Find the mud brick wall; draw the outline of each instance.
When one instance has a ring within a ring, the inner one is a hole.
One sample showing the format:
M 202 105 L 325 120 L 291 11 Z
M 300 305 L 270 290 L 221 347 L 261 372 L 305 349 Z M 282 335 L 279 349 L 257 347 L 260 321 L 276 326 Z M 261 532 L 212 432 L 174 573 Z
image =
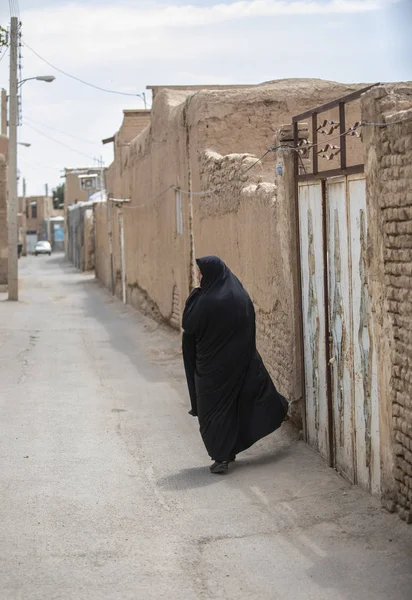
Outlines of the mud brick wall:
M 135 118 L 129 113 L 124 113 L 124 122 L 115 137 L 114 160 L 107 177 L 107 192 L 131 200 L 124 207 L 125 268 L 128 303 L 160 320 L 179 328 L 185 299 L 196 282 L 194 257 L 217 253 L 240 278 L 251 295 L 256 308 L 258 347 L 279 389 L 292 403 L 291 413 L 298 419 L 303 405 L 300 351 L 294 203 L 294 182 L 285 183 L 294 172 L 284 164 L 283 175 L 276 176 L 276 165 L 284 159 L 270 153 L 247 173 L 241 174 L 271 147 L 279 127 L 291 122 L 293 115 L 354 91 L 360 86 L 317 80 L 283 80 L 249 88 L 222 90 L 159 90 L 155 95 L 150 124 L 130 140 L 128 126 Z M 121 294 L 120 269 L 117 215 L 114 209 L 112 215 L 114 279 L 116 295 Z M 107 280 L 101 241 L 107 233 L 96 219 L 96 261 L 98 277 Z M 181 192 L 182 231 L 178 231 L 179 188 Z M 204 193 L 214 187 L 220 188 L 218 192 Z M 230 181 L 239 175 L 239 183 Z
M 383 496 L 389 508 L 396 510 L 403 519 L 412 524 L 412 86 L 382 86 L 370 94 L 365 104 L 363 121 L 388 123 L 385 127 L 365 127 L 364 139 L 369 163 L 367 167 L 369 199 L 373 205 L 374 220 L 370 221 L 372 233 L 370 241 L 370 251 L 375 294 L 373 299 L 381 304 L 380 319 L 382 345 L 387 345 L 388 354 L 383 353 L 380 362 L 387 371 L 387 377 L 380 387 L 381 405 L 387 404 L 387 411 L 382 405 L 381 439 L 383 445 L 392 450 L 392 480 L 384 475 Z
M 296 338 L 298 326 L 297 312 L 291 309 L 294 305 L 292 250 L 294 230 L 287 199 L 277 193 L 279 184 L 273 170 L 274 156 L 243 175 L 238 176 L 256 162 L 257 157 L 249 154 L 233 154 L 222 156 L 215 152 L 207 151 L 200 158 L 200 168 L 203 187 L 217 189 L 229 180 L 235 180 L 234 184 L 218 193 L 205 196 L 197 204 L 197 233 L 196 238 L 199 254 L 212 254 L 219 247 L 219 254 L 241 279 L 252 298 L 256 312 L 256 328 L 258 349 L 278 389 L 293 402 L 293 414 L 301 410 L 300 401 L 301 392 Z

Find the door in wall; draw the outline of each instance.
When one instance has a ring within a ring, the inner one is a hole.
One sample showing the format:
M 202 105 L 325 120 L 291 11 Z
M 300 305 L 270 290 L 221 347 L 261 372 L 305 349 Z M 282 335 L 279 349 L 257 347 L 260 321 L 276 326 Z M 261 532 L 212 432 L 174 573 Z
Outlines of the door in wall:
M 315 448 L 350 481 L 359 483 L 374 492 L 379 491 L 379 421 L 376 359 L 368 290 L 366 262 L 366 239 L 367 227 L 365 181 L 363 175 L 300 182 L 299 187 L 299 218 L 300 232 L 303 334 L 306 398 L 306 425 L 308 442 Z
M 35 249 L 36 244 L 38 240 L 37 232 L 27 232 L 26 235 L 26 248 L 27 254 L 33 254 Z

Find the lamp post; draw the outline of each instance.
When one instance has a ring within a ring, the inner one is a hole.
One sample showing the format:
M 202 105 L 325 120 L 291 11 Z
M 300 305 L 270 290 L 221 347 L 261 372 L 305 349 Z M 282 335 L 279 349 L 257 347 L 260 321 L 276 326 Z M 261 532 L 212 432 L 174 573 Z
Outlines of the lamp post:
M 49 83 L 53 82 L 56 79 L 54 78 L 56 77 L 47 75 L 45 76 L 40 76 L 32 77 L 24 79 L 19 82 L 18 83 L 18 87 L 21 87 L 25 82 L 33 80 L 42 81 Z
M 18 104 L 17 99 L 19 87 L 29 80 L 33 80 L 44 81 L 49 83 L 55 80 L 55 76 L 40 76 L 28 78 L 18 82 L 17 77 L 18 30 L 18 21 L 17 17 L 11 17 L 10 40 L 10 82 L 9 105 L 9 166 L 8 189 L 8 299 L 14 301 L 18 301 L 18 236 L 17 225 L 18 205 L 17 182 L 17 120 Z

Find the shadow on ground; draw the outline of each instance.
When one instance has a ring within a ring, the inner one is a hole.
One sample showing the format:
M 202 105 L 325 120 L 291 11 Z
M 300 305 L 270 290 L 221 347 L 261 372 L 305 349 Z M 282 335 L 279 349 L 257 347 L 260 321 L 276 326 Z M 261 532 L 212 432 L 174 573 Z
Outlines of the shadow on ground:
M 252 469 L 258 466 L 271 465 L 287 458 L 290 453 L 290 449 L 286 447 L 272 454 L 266 453 L 259 456 L 254 456 L 249 458 L 245 456 L 237 459 L 236 462 L 232 463 L 229 468 L 229 473 L 222 475 L 214 475 L 210 474 L 209 469 L 210 464 L 205 466 L 183 469 L 178 472 L 162 478 L 157 481 L 157 485 L 165 490 L 186 490 L 200 488 L 220 483 L 233 474 L 240 470 L 244 471 L 248 469 Z

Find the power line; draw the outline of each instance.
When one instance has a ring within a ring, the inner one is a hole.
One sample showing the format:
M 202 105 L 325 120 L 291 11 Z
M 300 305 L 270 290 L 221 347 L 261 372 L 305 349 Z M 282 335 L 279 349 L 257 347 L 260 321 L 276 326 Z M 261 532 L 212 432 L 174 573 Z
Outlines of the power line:
M 109 89 L 101 87 L 89 82 L 84 80 L 65 71 L 56 66 L 44 58 L 32 48 L 25 42 L 23 42 L 26 47 L 40 59 L 44 62 L 49 66 L 54 69 L 58 72 L 72 79 L 92 88 L 108 93 L 120 95 L 137 97 L 141 98 L 145 103 L 146 101 L 145 94 L 123 92 Z
M 6 48 L 3 53 L 0 57 L 0 63 L 6 55 L 6 53 L 7 55 L 9 50 L 10 49 Z
M 72 151 L 76 153 L 85 157 L 90 158 L 93 160 L 96 158 L 84 153 L 58 140 L 57 140 L 53 137 L 39 130 L 35 127 L 27 123 L 26 124 L 25 126 L 30 128 L 37 132 L 39 134 Z
M 100 145 L 95 142 L 83 138 L 55 128 L 40 122 L 34 120 L 28 117 L 24 117 L 24 120 L 46 128 L 61 134 L 66 135 L 73 138 L 86 143 L 100 147 Z
M 42 163 L 35 161 L 30 160 L 22 156 L 19 156 L 19 162 L 23 162 L 28 164 L 29 166 L 33 165 L 33 166 L 51 170 L 58 171 L 60 172 L 62 170 L 58 167 L 55 167 Z
M 18 17 L 20 14 L 18 2 L 17 0 L 9 0 L 9 3 L 10 17 Z
M 155 201 L 159 199 L 166 194 L 166 193 L 170 190 L 175 188 L 171 185 L 168 187 L 163 191 L 159 194 L 143 204 L 131 207 L 132 206 L 125 206 L 125 208 L 130 209 L 139 209 L 144 207 L 155 202 Z

